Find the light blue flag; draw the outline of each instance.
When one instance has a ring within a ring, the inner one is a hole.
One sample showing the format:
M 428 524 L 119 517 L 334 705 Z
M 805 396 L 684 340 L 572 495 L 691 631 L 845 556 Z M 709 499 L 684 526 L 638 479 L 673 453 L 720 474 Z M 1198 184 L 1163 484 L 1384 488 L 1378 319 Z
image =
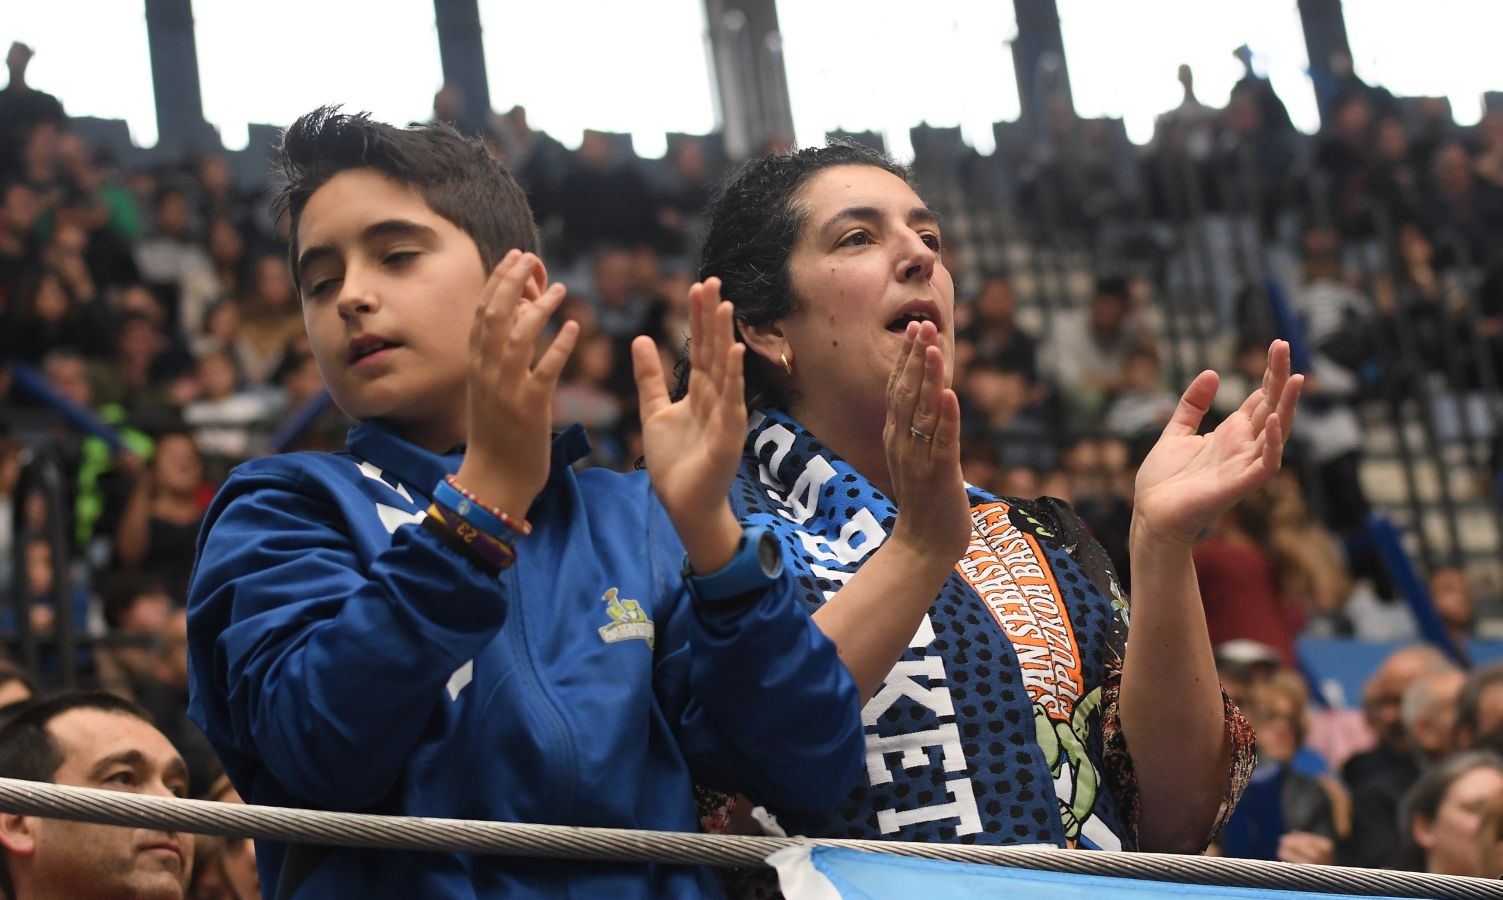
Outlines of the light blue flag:
M 1234 900 L 1275 897 L 1285 900 L 1357 900 L 1358 895 L 1319 893 L 1160 882 L 1135 879 L 1061 873 L 903 857 L 830 847 L 788 846 L 768 858 L 777 869 L 781 888 L 787 900 L 900 900 L 910 898 L 957 900 L 1046 897 L 1050 900 L 1080 900 L 1170 898 L 1218 898 Z

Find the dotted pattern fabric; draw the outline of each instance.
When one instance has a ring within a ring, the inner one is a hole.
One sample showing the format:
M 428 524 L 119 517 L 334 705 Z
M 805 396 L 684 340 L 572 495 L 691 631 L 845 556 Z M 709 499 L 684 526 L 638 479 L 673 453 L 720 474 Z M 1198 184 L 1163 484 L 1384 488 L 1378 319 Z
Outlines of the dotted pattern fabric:
M 897 668 L 922 675 L 892 675 L 867 707 L 868 776 L 834 815 L 801 831 L 820 836 L 993 844 L 1034 843 L 1092 846 L 1103 842 L 1067 836 L 1068 809 L 1086 784 L 1094 796 L 1085 813 L 1126 849 L 1133 849 L 1132 835 L 1119 811 L 1120 786 L 1102 783 L 1104 749 L 1099 705 L 1083 718 L 1084 757 L 1064 764 L 1094 770 L 1066 781 L 1062 805 L 1017 651 L 983 598 L 958 569 L 941 589 L 928 615 L 933 637 L 908 650 Z M 890 532 L 897 512 L 890 501 L 799 426 L 778 412 L 764 412 L 751 430 L 731 499 L 739 519 L 771 526 L 783 541 L 786 563 L 812 611 L 826 602 Z M 1079 675 L 1088 694 L 1118 673 L 1128 616 L 1105 555 L 1067 506 L 1058 501 L 1004 500 L 1011 525 L 1032 538 L 1051 574 L 1078 651 Z M 997 498 L 972 490 L 972 507 L 999 503 Z M 934 735 L 953 732 L 959 741 L 940 742 Z

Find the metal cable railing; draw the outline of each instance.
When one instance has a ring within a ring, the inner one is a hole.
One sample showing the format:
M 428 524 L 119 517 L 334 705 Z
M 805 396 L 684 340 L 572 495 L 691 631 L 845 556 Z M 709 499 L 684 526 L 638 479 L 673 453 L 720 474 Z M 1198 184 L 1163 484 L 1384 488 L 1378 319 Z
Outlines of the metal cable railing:
M 804 844 L 1035 870 L 1190 884 L 1221 885 L 1260 889 L 1407 897 L 1503 898 L 1503 882 L 1453 876 L 1183 855 L 1061 850 L 1050 848 L 719 835 L 356 814 L 186 800 L 0 778 L 0 811 L 49 818 L 220 836 L 247 836 L 262 840 L 339 847 L 477 853 L 536 858 L 743 867 L 762 866 L 769 855 L 788 846 Z

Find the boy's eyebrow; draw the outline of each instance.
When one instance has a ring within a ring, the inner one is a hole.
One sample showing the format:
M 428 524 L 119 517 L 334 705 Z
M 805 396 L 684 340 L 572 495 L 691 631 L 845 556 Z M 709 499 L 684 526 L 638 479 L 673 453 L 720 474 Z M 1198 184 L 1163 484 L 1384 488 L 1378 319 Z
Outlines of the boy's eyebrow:
M 367 242 L 378 238 L 405 237 L 420 239 L 427 239 L 436 236 L 437 232 L 425 225 L 407 219 L 388 219 L 368 225 L 360 234 L 361 242 Z M 327 244 L 321 244 L 307 248 L 298 258 L 298 272 L 304 271 L 310 266 L 330 256 L 338 255 L 335 248 Z

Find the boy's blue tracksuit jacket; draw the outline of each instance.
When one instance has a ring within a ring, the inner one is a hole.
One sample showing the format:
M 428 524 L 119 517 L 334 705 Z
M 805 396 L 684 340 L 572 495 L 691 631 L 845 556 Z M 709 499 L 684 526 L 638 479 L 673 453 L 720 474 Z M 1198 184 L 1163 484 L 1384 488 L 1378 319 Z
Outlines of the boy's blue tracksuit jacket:
M 518 563 L 493 579 L 417 525 L 434 485 L 461 462 L 407 444 L 374 422 L 352 429 L 348 453 L 276 455 L 240 466 L 218 493 L 205 523 L 190 595 L 191 714 L 213 742 L 234 784 L 249 803 L 406 815 L 684 831 L 698 830 L 692 783 L 743 792 L 792 820 L 829 812 L 851 789 L 865 760 L 857 690 L 830 643 L 804 613 L 787 575 L 766 592 L 720 604 L 693 602 L 681 580 L 682 546 L 645 476 L 570 469 L 588 448 L 577 428 L 554 439 L 551 479 L 528 514 L 536 530 L 518 544 Z M 462 854 L 297 850 L 280 891 L 293 898 L 452 897 L 645 898 L 718 896 L 709 870 L 687 867 L 526 860 Z M 276 897 L 288 848 L 263 842 L 257 852 L 265 897 Z

